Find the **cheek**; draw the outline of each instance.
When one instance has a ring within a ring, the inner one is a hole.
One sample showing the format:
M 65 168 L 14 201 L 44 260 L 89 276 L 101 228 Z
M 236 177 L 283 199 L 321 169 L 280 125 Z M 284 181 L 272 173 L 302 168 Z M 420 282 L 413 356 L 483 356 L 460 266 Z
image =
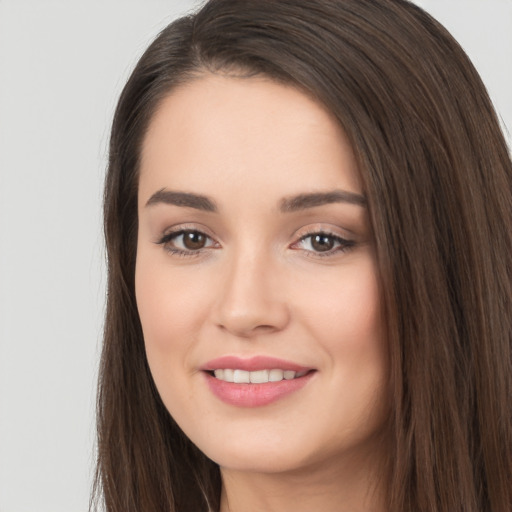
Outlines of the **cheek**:
M 174 410 L 182 401 L 187 402 L 191 397 L 187 396 L 189 389 L 185 381 L 187 374 L 182 371 L 187 367 L 186 360 L 194 334 L 191 328 L 198 311 L 190 305 L 194 303 L 194 295 L 188 287 L 169 272 L 168 266 L 155 263 L 154 258 L 145 258 L 142 253 L 137 258 L 135 282 L 137 306 L 143 332 L 146 355 L 153 379 L 163 401 L 169 410 L 172 404 Z M 182 390 L 177 395 L 175 390 Z
M 137 305 L 146 344 L 153 345 L 161 350 L 165 347 L 165 341 L 169 333 L 168 324 L 174 324 L 180 317 L 173 318 L 172 314 L 175 309 L 173 296 L 169 292 L 169 287 L 172 286 L 165 278 L 156 266 L 152 266 L 146 263 L 143 258 L 138 257 L 137 261 L 135 285 L 136 285 L 136 295 Z
M 348 280 L 344 288 L 344 294 L 337 313 L 339 331 L 331 333 L 331 340 L 336 340 L 336 348 L 332 349 L 337 353 L 339 358 L 348 362 L 346 367 L 351 376 L 345 379 L 349 382 L 359 382 L 362 387 L 366 384 L 370 393 L 374 387 L 376 392 L 379 392 L 384 380 L 386 380 L 389 370 L 387 345 L 384 333 L 378 281 L 372 267 L 366 272 L 360 272 L 358 279 Z
M 369 350 L 373 352 L 379 349 L 384 345 L 383 340 L 382 318 L 379 287 L 374 265 L 370 258 L 360 260 L 357 266 L 349 267 L 323 283 L 316 282 L 317 286 L 306 286 L 305 290 L 310 289 L 310 293 L 304 293 L 302 308 L 309 321 L 310 328 L 315 331 L 315 338 L 329 345 L 329 352 L 345 352 L 349 354 L 365 353 Z
M 344 411 L 353 411 L 354 415 L 352 419 L 357 423 L 364 418 L 369 420 L 372 413 L 376 413 L 375 420 L 382 421 L 382 405 L 389 403 L 389 357 L 381 305 L 379 284 L 373 263 L 369 260 L 351 271 L 339 276 L 339 280 L 332 280 L 326 283 L 322 293 L 311 295 L 303 304 L 304 314 L 307 318 L 308 329 L 313 337 L 323 349 L 328 358 L 329 380 L 338 398 L 340 404 L 344 404 Z
M 172 269 L 163 258 L 152 255 L 147 259 L 142 251 L 137 257 L 135 280 L 136 296 L 138 310 L 143 332 L 146 355 L 152 377 L 162 400 L 170 414 L 187 433 L 193 432 L 197 425 L 207 417 L 203 407 L 197 404 L 198 400 L 196 372 L 194 353 L 197 353 L 206 319 L 210 308 L 211 287 L 205 286 L 206 281 L 202 271 L 197 269 L 193 272 Z M 199 417 L 195 417 L 195 411 L 203 411 Z M 195 403 L 197 407 L 190 407 Z
M 179 334 L 186 331 L 191 333 L 195 326 L 200 325 L 201 313 L 205 308 L 200 305 L 204 302 L 204 291 L 196 284 L 198 280 L 188 280 L 186 274 L 178 272 L 171 272 L 168 266 L 158 260 L 162 258 L 148 257 L 143 253 L 137 256 L 135 279 L 136 296 L 137 306 L 145 338 L 146 344 L 160 351 L 175 350 L 183 338 Z
M 200 306 L 204 300 L 200 288 L 178 272 L 171 272 L 169 266 L 165 264 L 165 256 L 148 257 L 142 252 L 137 258 L 135 281 L 137 306 L 142 327 L 147 358 L 157 388 L 163 393 L 162 397 L 166 402 L 166 394 L 176 386 L 169 386 L 169 380 L 178 384 L 183 374 L 182 370 L 187 367 L 187 355 L 199 337 L 198 333 L 203 321 L 202 314 L 207 308 Z

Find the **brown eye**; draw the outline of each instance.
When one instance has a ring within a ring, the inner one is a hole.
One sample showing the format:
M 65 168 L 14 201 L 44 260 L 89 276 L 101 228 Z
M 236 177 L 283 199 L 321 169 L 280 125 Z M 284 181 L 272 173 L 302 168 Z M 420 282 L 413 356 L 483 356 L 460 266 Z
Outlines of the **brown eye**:
M 324 252 L 329 251 L 333 249 L 335 245 L 335 240 L 333 236 L 325 234 L 318 234 L 311 236 L 311 246 L 315 251 L 320 252 Z
M 347 251 L 354 247 L 355 243 L 354 241 L 345 239 L 337 235 L 327 232 L 315 232 L 302 237 L 298 242 L 292 244 L 291 249 L 300 249 L 311 255 L 322 256 L 333 256 L 339 253 Z
M 183 245 L 186 249 L 191 250 L 197 250 L 201 249 L 205 247 L 207 242 L 207 236 L 202 233 L 195 231 L 184 231 L 182 235 L 183 237 Z
M 201 231 L 193 230 L 180 230 L 182 231 L 172 232 L 165 235 L 156 243 L 162 245 L 166 251 L 174 255 L 187 256 L 199 255 L 203 249 L 218 248 L 218 244 L 210 237 Z

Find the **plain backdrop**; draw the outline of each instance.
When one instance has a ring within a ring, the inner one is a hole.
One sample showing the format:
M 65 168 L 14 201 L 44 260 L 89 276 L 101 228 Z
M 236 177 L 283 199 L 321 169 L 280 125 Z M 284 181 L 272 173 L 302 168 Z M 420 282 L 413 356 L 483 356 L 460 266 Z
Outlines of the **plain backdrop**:
M 116 99 L 134 63 L 151 40 L 172 19 L 198 5 L 192 0 L 0 0 L 0 512 L 87 512 L 94 461 L 94 408 L 96 377 L 101 340 L 105 279 L 101 216 L 102 182 L 106 163 L 108 132 Z M 442 22 L 462 44 L 482 75 L 505 127 L 512 128 L 512 0 L 417 0 L 420 4 Z

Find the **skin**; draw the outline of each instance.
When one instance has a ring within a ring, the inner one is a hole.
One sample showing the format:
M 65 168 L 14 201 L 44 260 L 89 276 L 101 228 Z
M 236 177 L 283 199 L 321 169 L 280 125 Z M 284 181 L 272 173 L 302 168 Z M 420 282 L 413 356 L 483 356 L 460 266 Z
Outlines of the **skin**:
M 302 194 L 342 191 L 363 195 L 354 154 L 340 126 L 322 106 L 298 90 L 263 78 L 239 78 L 208 74 L 179 87 L 163 100 L 150 124 L 142 149 L 139 190 L 139 227 L 136 272 L 136 294 L 149 364 L 157 387 L 168 410 L 190 439 L 209 457 L 220 465 L 223 481 L 221 512 L 268 510 L 383 511 L 380 464 L 384 462 L 383 435 L 389 408 L 389 373 L 372 236 L 365 205 L 341 201 L 281 212 L 282 199 Z M 223 355 L 278 357 L 316 370 L 305 387 L 271 404 L 256 408 L 238 407 L 222 402 L 209 390 L 201 365 Z M 162 189 L 208 196 L 218 209 L 214 212 L 160 201 L 153 195 Z M 179 232 L 184 229 L 205 233 L 204 247 L 186 245 Z M 314 233 L 324 233 L 324 245 L 314 245 Z

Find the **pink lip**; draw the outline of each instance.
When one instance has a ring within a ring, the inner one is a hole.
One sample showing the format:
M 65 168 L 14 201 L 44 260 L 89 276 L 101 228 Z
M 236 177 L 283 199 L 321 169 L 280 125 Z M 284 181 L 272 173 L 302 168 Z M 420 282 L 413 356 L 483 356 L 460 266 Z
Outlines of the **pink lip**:
M 313 369 L 287 361 L 265 356 L 258 356 L 247 359 L 240 358 L 235 356 L 225 356 L 208 362 L 201 368 L 204 372 L 207 384 L 211 392 L 224 403 L 238 407 L 259 407 L 270 404 L 303 388 L 310 380 L 316 372 L 311 370 L 305 376 L 289 380 L 259 384 L 241 384 L 225 382 L 208 373 L 216 369 L 239 369 L 249 371 L 254 371 L 266 369 L 273 369 L 292 370 L 298 372 L 307 371 Z
M 255 356 L 247 359 L 236 356 L 224 356 L 207 362 L 201 369 L 205 371 L 212 371 L 218 369 L 239 369 L 247 371 L 255 371 L 267 369 L 275 369 L 290 370 L 298 372 L 310 370 L 311 368 L 305 367 L 292 362 L 267 356 Z

